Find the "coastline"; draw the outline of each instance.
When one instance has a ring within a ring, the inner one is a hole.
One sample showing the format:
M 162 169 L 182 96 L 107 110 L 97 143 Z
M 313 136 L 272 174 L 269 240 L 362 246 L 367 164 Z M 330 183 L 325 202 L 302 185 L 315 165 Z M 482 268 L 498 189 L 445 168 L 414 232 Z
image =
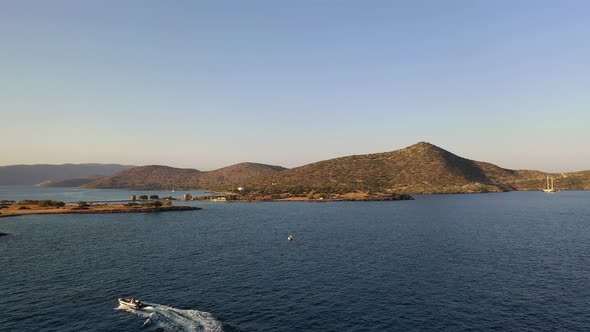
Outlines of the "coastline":
M 241 199 L 227 202 L 313 202 L 317 203 L 330 202 L 366 202 L 389 201 L 398 201 L 413 200 L 415 199 L 411 196 L 405 194 L 403 198 L 392 198 L 386 197 L 380 198 L 376 197 L 368 198 L 336 198 L 314 199 L 303 197 L 280 198 L 276 199 L 271 198 L 249 199 Z
M 392 194 L 370 195 L 363 193 L 352 193 L 341 195 L 331 195 L 331 197 L 325 197 L 329 195 L 315 195 L 314 197 L 304 196 L 288 196 L 286 197 L 282 195 L 237 195 L 233 192 L 231 195 L 221 196 L 208 196 L 194 197 L 190 200 L 197 201 L 222 202 L 349 202 L 354 201 L 359 202 L 368 201 L 393 201 L 414 200 L 414 198 L 407 194 Z
M 85 209 L 74 209 L 66 207 L 62 208 L 40 209 L 27 209 L 23 210 L 13 209 L 4 209 L 0 210 L 0 218 L 30 215 L 53 214 L 97 214 L 120 213 L 147 213 L 160 212 L 189 211 L 199 210 L 203 209 L 199 207 L 183 206 L 172 206 L 150 207 L 132 207 L 120 205 L 101 205 L 97 206 L 91 206 Z

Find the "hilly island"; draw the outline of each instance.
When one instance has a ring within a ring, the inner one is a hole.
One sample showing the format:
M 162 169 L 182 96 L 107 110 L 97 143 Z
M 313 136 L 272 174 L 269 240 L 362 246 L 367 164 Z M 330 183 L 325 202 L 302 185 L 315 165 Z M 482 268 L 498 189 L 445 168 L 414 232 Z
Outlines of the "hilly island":
M 407 194 L 479 193 L 524 190 L 537 190 L 544 187 L 546 176 L 555 177 L 555 188 L 565 190 L 590 190 L 590 171 L 563 173 L 548 173 L 532 170 L 513 170 L 500 167 L 490 163 L 466 159 L 427 142 L 421 142 L 406 148 L 389 152 L 347 156 L 313 163 L 290 169 L 282 167 L 255 163 L 242 163 L 211 171 L 201 171 L 194 169 L 183 169 L 157 165 L 136 167 L 83 184 L 82 188 L 175 189 L 195 189 L 237 194 L 248 199 L 337 199 L 356 200 L 375 199 L 379 200 L 407 198 Z

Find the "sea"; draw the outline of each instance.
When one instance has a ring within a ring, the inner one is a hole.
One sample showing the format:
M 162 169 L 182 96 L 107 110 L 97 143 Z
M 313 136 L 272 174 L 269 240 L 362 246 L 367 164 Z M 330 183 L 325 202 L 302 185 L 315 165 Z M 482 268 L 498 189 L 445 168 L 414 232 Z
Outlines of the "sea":
M 0 237 L 0 331 L 590 331 L 590 192 L 565 191 L 557 193 L 523 192 L 458 195 L 415 196 L 415 201 L 371 202 L 174 202 L 199 206 L 203 210 L 136 214 L 43 215 L 0 218 L 0 231 L 11 235 Z M 0 187 L 0 199 L 52 199 L 69 201 L 122 200 L 135 193 L 180 196 L 185 192 L 135 192 L 123 190 L 87 190 L 68 188 Z M 149 305 L 143 310 L 126 309 L 118 305 L 117 298 L 135 296 Z M 286 240 L 291 233 L 295 240 Z

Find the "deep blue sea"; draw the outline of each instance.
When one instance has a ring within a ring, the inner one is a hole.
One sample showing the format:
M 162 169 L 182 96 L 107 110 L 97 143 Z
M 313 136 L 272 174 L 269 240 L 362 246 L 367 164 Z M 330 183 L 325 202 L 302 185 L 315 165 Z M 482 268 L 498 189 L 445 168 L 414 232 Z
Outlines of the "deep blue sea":
M 538 192 L 518 192 L 493 194 L 416 196 L 416 201 L 307 203 L 298 202 L 238 203 L 194 202 L 204 210 L 145 214 L 55 215 L 0 218 L 0 231 L 14 234 L 0 238 L 0 331 L 515 331 L 590 331 L 590 191 L 549 194 Z M 126 199 L 130 192 L 119 191 L 0 187 L 0 199 L 49 198 L 79 200 Z M 143 312 L 118 308 L 117 297 L 134 295 L 151 305 Z M 287 241 L 287 234 L 293 234 L 295 241 Z

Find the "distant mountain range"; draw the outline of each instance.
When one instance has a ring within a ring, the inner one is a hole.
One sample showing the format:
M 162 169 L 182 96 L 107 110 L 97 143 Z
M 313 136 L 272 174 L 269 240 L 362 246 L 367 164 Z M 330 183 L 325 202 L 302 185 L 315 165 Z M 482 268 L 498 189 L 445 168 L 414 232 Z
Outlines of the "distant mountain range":
M 11 185 L 15 186 L 22 185 L 37 185 L 43 183 L 47 185 L 49 184 L 53 185 L 63 180 L 69 180 L 75 178 L 84 179 L 85 183 L 93 179 L 100 177 L 108 176 L 136 166 L 113 164 L 65 164 L 59 165 L 37 164 L 35 165 L 22 165 L 0 166 L 0 185 L 6 186 Z M 72 186 L 71 182 L 68 186 Z
M 344 194 L 357 192 L 376 193 L 453 193 L 496 192 L 516 190 L 536 190 L 544 186 L 546 175 L 554 176 L 556 189 L 590 189 L 590 171 L 556 174 L 552 174 L 531 170 L 512 170 L 499 167 L 493 164 L 465 159 L 427 142 L 421 142 L 406 148 L 390 152 L 349 156 L 314 163 L 291 169 L 275 166 L 253 163 L 242 163 L 212 171 L 201 171 L 194 169 L 182 169 L 163 166 L 145 166 L 128 169 L 113 175 L 84 184 L 84 188 L 183 189 L 198 189 L 231 192 L 236 192 L 238 187 L 244 188 L 243 193 L 252 193 L 258 195 L 276 197 L 282 195 L 307 195 L 311 193 L 334 194 Z

